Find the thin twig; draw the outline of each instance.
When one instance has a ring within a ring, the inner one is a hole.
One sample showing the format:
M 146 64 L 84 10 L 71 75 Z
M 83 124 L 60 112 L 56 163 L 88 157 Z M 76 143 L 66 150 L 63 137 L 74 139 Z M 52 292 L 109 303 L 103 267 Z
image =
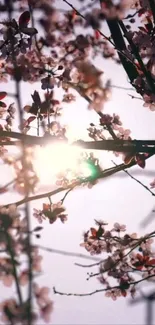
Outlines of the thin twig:
M 100 259 L 96 257 L 90 256 L 83 254 L 73 252 L 69 252 L 62 250 L 55 249 L 46 247 L 39 245 L 37 245 L 35 246 L 45 251 L 50 252 L 52 253 L 61 255 L 66 256 L 80 258 L 89 260 L 100 261 Z
M 155 193 L 152 191 L 150 191 L 152 190 L 148 188 L 150 187 L 148 187 L 139 180 L 133 176 L 126 170 L 124 168 L 123 172 L 125 172 L 130 178 L 134 180 L 144 188 L 150 193 L 151 193 L 152 196 L 155 196 Z M 112 160 L 111 160 L 114 165 L 117 166 L 119 166 Z
M 130 255 L 132 251 L 138 247 L 141 243 L 145 241 L 149 238 L 151 238 L 155 236 L 151 236 L 155 234 L 155 231 L 151 232 L 150 234 L 138 239 L 134 239 L 136 240 L 136 244 L 132 247 L 131 248 L 123 257 L 124 258 L 125 258 L 129 255 Z M 100 261 L 99 262 L 87 265 L 80 264 L 76 263 L 76 265 L 81 267 L 88 268 L 100 265 L 102 263 L 108 259 L 105 259 Z M 91 275 L 90 277 L 98 276 L 100 273 L 104 273 L 110 270 L 111 268 L 107 269 L 106 269 L 101 272 L 97 273 Z M 122 260 L 120 259 L 116 261 L 113 265 L 113 267 L 116 267 L 119 263 Z
M 14 183 L 17 179 L 18 178 L 14 178 L 14 179 L 10 181 L 1 187 L 5 189 Z
M 93 292 L 85 293 L 68 293 L 57 291 L 55 287 L 53 287 L 53 290 L 54 294 L 58 294 L 64 296 L 78 296 L 82 297 L 87 296 L 91 296 L 97 293 L 105 292 L 109 290 L 115 289 L 119 289 L 122 287 L 118 286 L 114 286 L 110 288 L 105 288 L 92 291 Z M 150 278 L 154 277 L 154 274 L 153 274 L 139 280 L 128 283 L 131 285 L 135 285 L 140 283 Z
M 132 91 L 136 91 L 135 90 L 134 88 L 126 87 L 115 85 L 110 85 L 110 87 L 122 90 Z
M 142 98 L 135 96 L 134 96 L 130 94 L 127 95 L 129 96 L 133 99 L 144 100 Z
M 75 265 L 83 268 L 88 268 L 92 267 L 97 266 L 104 262 L 104 260 L 101 260 L 97 262 L 92 264 L 88 264 L 84 265 L 86 264 L 75 263 Z
M 61 201 L 63 205 L 64 201 L 69 193 L 75 188 L 75 186 L 70 188 L 69 189 L 65 194 L 63 198 L 62 197 Z
M 133 14 L 132 15 L 130 14 L 126 16 L 123 20 L 125 20 L 130 19 L 134 17 L 139 13 L 141 9 L 138 10 Z

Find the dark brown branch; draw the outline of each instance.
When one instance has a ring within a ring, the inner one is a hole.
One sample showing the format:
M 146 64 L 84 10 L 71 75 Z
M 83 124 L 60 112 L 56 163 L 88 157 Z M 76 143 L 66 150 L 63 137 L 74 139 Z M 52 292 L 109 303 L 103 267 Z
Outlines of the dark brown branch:
M 117 20 L 107 20 L 107 23 L 110 30 L 111 35 L 115 45 L 115 47 L 117 51 L 122 64 L 131 82 L 132 83 L 138 76 L 137 68 L 135 66 L 133 62 L 130 62 L 130 60 L 127 60 L 126 56 L 123 55 L 123 51 L 127 51 L 126 45 L 121 32 L 119 25 Z
M 15 281 L 16 288 L 19 300 L 20 305 L 22 306 L 23 301 L 22 296 L 22 295 L 19 283 L 17 270 L 16 269 L 16 265 L 14 252 L 12 248 L 12 245 L 10 236 L 7 232 L 6 230 L 5 232 L 6 239 L 7 241 L 7 245 L 8 251 L 10 255 L 13 268 L 13 274 Z
M 155 85 L 152 78 L 150 73 L 146 68 L 139 53 L 139 51 L 137 47 L 134 43 L 132 39 L 129 37 L 128 36 L 128 32 L 123 22 L 121 21 L 119 21 L 119 24 L 123 32 L 125 37 L 130 45 L 133 53 L 135 56 L 135 57 L 139 63 L 141 69 L 144 74 L 145 77 L 150 88 L 154 93 L 155 90 Z
M 27 224 L 27 247 L 28 269 L 28 280 L 29 278 L 28 287 L 28 305 L 27 314 L 28 324 L 31 325 L 32 323 L 32 276 L 33 278 L 32 269 L 32 262 L 31 245 L 31 241 L 30 222 L 30 218 L 28 202 L 27 200 L 25 203 L 25 213 Z M 19 71 L 19 68 L 17 64 L 15 50 L 14 46 L 15 44 L 14 36 L 11 28 L 10 30 L 10 39 L 12 54 L 12 61 L 14 68 L 14 75 L 13 75 L 15 83 L 15 88 L 16 94 L 15 92 L 16 97 L 18 110 L 20 123 L 21 130 L 23 130 L 23 112 L 21 98 L 20 82 L 21 80 L 21 71 Z M 21 162 L 23 170 L 24 180 L 25 194 L 25 198 L 28 198 L 29 190 L 29 188 L 27 178 L 26 153 L 26 149 L 24 141 L 22 141 L 22 153 Z M 6 5 L 8 13 L 8 18 L 10 22 L 12 21 L 13 5 L 13 1 L 11 0 L 5 0 Z
M 13 203 L 11 203 L 5 206 L 9 206 L 11 204 L 16 204 L 16 206 L 19 206 L 25 203 L 26 202 L 28 202 L 40 199 L 45 198 L 52 196 L 69 189 L 74 186 L 81 186 L 79 185 L 89 182 L 87 181 L 91 181 L 91 178 L 80 181 L 77 181 L 73 184 L 72 185 L 68 185 L 68 187 L 61 187 L 52 191 L 37 195 L 36 195 L 26 198 L 23 199 Z M 136 161 L 133 161 L 128 164 L 129 165 L 123 164 L 121 164 L 115 167 L 114 167 L 107 169 L 100 173 L 96 179 L 100 179 L 108 177 L 113 175 L 118 172 L 122 171 L 125 169 L 130 168 L 136 165 L 137 164 Z M 146 160 L 152 156 L 154 155 L 152 154 L 149 155 L 149 156 L 144 159 Z
M 149 153 L 155 153 L 155 140 L 131 140 L 113 139 L 115 140 L 111 140 L 89 141 L 84 141 L 80 140 L 73 143 L 73 145 L 80 145 L 80 147 L 85 149 L 113 151 L 120 152 L 129 152 L 136 153 L 140 152 Z M 6 137 L 15 138 L 22 141 L 23 143 L 31 146 L 34 145 L 45 145 L 49 143 L 51 144 L 53 143 L 57 143 L 58 141 L 62 142 L 67 142 L 67 140 L 61 140 L 54 137 L 49 134 L 42 137 L 33 136 L 31 135 L 27 135 L 20 133 L 16 132 L 4 131 L 0 130 L 0 137 Z M 3 142 L 2 140 L 1 145 Z
M 74 293 L 69 293 L 61 292 L 56 290 L 54 286 L 53 289 L 54 294 L 58 294 L 64 296 L 77 296 L 82 297 L 87 296 L 91 296 L 97 293 L 109 291 L 113 289 L 121 289 L 121 287 L 119 286 L 114 286 L 110 288 L 105 288 L 92 291 L 93 292 L 85 293 L 80 293 L 82 294 Z M 136 285 L 150 278 L 154 277 L 154 274 L 133 282 L 128 283 L 131 285 Z
M 84 141 L 80 140 L 72 144 L 79 145 L 80 145 L 80 147 L 85 149 L 100 150 L 112 151 L 121 152 L 137 153 L 141 152 L 146 153 L 155 153 L 155 141 L 153 140 L 127 140 L 122 140 L 119 139 L 115 140 L 109 140 L 89 141 Z

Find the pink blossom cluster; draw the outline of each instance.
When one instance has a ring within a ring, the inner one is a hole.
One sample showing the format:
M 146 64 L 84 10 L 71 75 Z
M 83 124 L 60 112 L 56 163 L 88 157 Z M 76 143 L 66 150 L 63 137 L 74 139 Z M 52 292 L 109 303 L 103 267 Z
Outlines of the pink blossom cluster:
M 102 261 L 93 265 L 95 266 L 99 264 L 99 272 L 91 272 L 89 275 L 89 279 L 96 276 L 97 278 L 104 288 L 106 297 L 110 297 L 114 300 L 121 296 L 125 297 L 128 295 L 134 296 L 137 290 L 136 285 L 145 280 L 149 281 L 155 279 L 155 252 L 153 247 L 155 232 L 138 238 L 137 233 L 130 234 L 126 233 L 126 226 L 123 224 L 115 223 L 109 231 L 107 228 L 107 223 L 103 221 L 96 221 L 96 227 L 89 230 L 84 234 L 84 242 L 79 245 L 83 247 L 92 255 L 102 255 L 103 257 Z

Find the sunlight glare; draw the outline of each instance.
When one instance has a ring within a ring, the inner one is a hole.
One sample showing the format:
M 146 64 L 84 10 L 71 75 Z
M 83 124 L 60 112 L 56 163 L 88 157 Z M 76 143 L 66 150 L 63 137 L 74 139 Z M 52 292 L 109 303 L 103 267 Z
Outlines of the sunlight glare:
M 56 144 L 48 145 L 45 147 L 36 147 L 36 149 L 34 155 L 34 168 L 38 177 L 39 177 L 40 183 L 45 184 L 54 184 L 57 179 L 57 175 L 61 173 L 65 173 L 66 170 L 70 170 L 72 176 L 72 172 L 78 173 L 76 172 L 80 171 L 78 172 L 84 176 L 82 177 L 87 177 L 91 176 L 91 172 L 86 163 L 84 162 L 79 165 L 79 160 L 81 156 L 82 152 L 82 150 L 80 147 L 67 144 L 62 144 L 58 143 Z

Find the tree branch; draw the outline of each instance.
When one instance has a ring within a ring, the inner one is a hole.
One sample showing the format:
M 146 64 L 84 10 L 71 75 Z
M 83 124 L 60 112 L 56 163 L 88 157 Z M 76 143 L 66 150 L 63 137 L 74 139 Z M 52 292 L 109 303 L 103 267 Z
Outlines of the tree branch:
M 52 191 L 47 192 L 42 194 L 31 196 L 10 204 L 6 205 L 6 207 L 12 204 L 14 204 L 17 206 L 19 206 L 27 202 L 28 202 L 44 198 L 55 195 L 66 190 L 68 190 L 72 187 L 76 186 L 80 186 L 80 185 L 88 182 L 92 180 L 91 178 L 88 178 L 81 181 L 77 181 L 74 183 L 65 187 L 61 187 Z M 129 165 L 123 164 L 121 164 L 115 167 L 114 167 L 107 169 L 100 173 L 96 179 L 100 179 L 108 177 L 113 175 L 118 172 L 122 171 L 125 169 L 130 168 L 136 165 L 137 164 L 136 161 L 133 161 L 128 164 Z M 146 160 L 152 156 L 154 155 L 152 154 L 149 155 L 149 156 L 144 159 Z
M 128 32 L 123 22 L 121 21 L 119 21 L 119 24 L 124 34 L 124 36 L 127 40 L 131 47 L 132 51 L 135 56 L 135 57 L 139 63 L 141 69 L 144 74 L 145 77 L 150 88 L 154 93 L 155 90 L 155 85 L 152 78 L 150 73 L 146 68 L 141 57 L 139 53 L 139 51 L 137 47 L 134 43 L 132 39 L 129 37 L 128 36 Z
M 114 42 L 110 39 L 112 38 L 107 36 L 102 32 L 100 31 L 102 30 L 92 27 L 94 26 L 90 26 L 95 30 L 99 32 L 98 33 L 114 47 L 114 49 L 116 49 L 118 53 L 120 53 L 122 57 L 124 57 L 128 62 L 132 63 L 132 66 L 135 66 L 136 69 L 136 65 L 122 50 L 122 49 L 116 46 L 115 42 Z M 64 2 L 74 10 L 78 16 L 79 16 L 85 20 L 86 20 L 86 17 L 77 10 L 70 2 L 66 0 L 61 0 Z M 123 49 L 124 51 L 124 48 Z M 130 67 L 131 69 L 131 66 Z
M 15 282 L 17 293 L 19 300 L 19 304 L 22 306 L 23 301 L 20 287 L 18 278 L 18 274 L 16 268 L 15 260 L 14 251 L 13 252 L 10 236 L 11 235 L 6 232 L 8 231 L 5 231 L 6 241 L 7 239 L 7 245 L 8 251 L 10 255 L 13 268 L 13 274 L 15 281 Z
M 149 153 L 155 153 L 155 140 L 124 140 L 116 138 L 117 139 L 111 140 L 90 141 L 86 141 L 80 140 L 72 143 L 72 145 L 80 145 L 81 148 L 87 149 L 112 151 L 121 152 L 129 152 L 136 153 L 140 152 Z M 25 145 L 31 145 L 29 146 L 37 145 L 41 145 L 52 144 L 60 142 L 60 143 L 64 142 L 67 143 L 67 140 L 57 139 L 58 138 L 50 135 L 51 134 L 46 134 L 42 137 L 34 136 L 16 132 L 4 131 L 0 130 L 0 137 L 6 137 L 15 138 L 22 141 Z M 0 143 L 3 144 L 3 141 Z
M 150 187 L 148 187 L 139 180 L 130 174 L 128 171 L 124 170 L 124 171 L 130 178 L 134 180 L 144 188 L 153 196 L 155 196 L 155 193 L 152 191 L 150 191 L 152 190 L 148 188 Z M 113 160 L 112 161 L 115 166 L 118 166 Z
M 91 256 L 83 254 L 71 252 L 66 252 L 68 251 L 61 250 L 45 247 L 40 245 L 37 245 L 33 247 L 37 247 L 43 250 L 51 253 L 58 254 L 65 256 L 80 258 L 90 260 L 99 261 L 102 260 L 96 257 Z
M 91 296 L 97 293 L 109 291 L 115 289 L 121 289 L 121 286 L 112 286 L 114 287 L 100 289 L 92 291 L 93 292 L 85 293 L 68 293 L 57 291 L 55 287 L 53 287 L 53 290 L 54 294 L 58 294 L 64 296 L 77 296 L 82 297 L 87 296 Z M 128 283 L 130 284 L 128 285 L 136 285 L 150 278 L 154 277 L 154 274 L 133 282 Z
M 31 325 L 32 323 L 32 280 L 33 276 L 32 269 L 32 262 L 31 245 L 30 218 L 28 202 L 27 200 L 25 203 L 25 213 L 27 225 L 27 247 L 28 269 L 28 276 L 29 280 L 28 285 L 28 305 L 27 316 L 28 324 Z M 10 29 L 10 39 L 12 54 L 12 63 L 14 68 L 14 72 L 13 76 L 15 83 L 15 88 L 16 94 L 15 92 L 16 97 L 18 110 L 20 123 L 21 130 L 23 130 L 23 112 L 21 98 L 20 82 L 21 80 L 21 72 L 17 64 L 15 50 L 14 45 L 15 47 L 15 41 L 12 29 Z M 22 142 L 22 153 L 21 162 L 23 170 L 24 179 L 25 197 L 26 198 L 28 198 L 29 191 L 29 187 L 27 179 L 26 152 L 26 150 L 24 140 Z M 12 21 L 13 5 L 13 1 L 11 0 L 5 0 L 6 5 L 8 13 L 8 18 L 10 22 Z

